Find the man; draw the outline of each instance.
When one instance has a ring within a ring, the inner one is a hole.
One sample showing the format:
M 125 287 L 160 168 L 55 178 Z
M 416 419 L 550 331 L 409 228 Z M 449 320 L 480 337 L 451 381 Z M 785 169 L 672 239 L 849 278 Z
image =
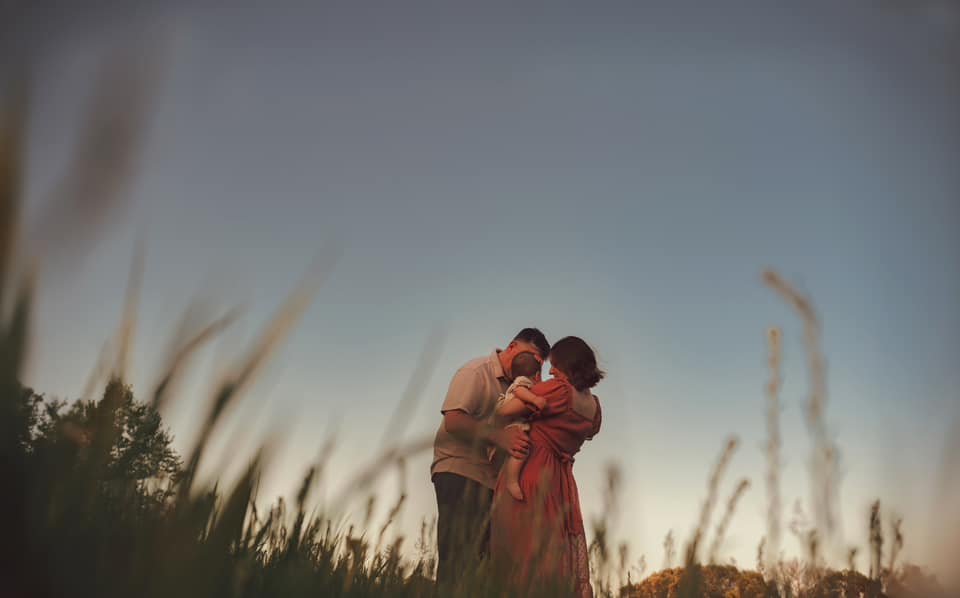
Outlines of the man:
M 452 379 L 441 409 L 443 420 L 436 434 L 431 475 L 435 488 L 438 507 L 437 537 L 438 541 L 438 559 L 437 580 L 439 585 L 448 585 L 464 567 L 474 564 L 485 554 L 489 543 L 489 530 L 487 521 L 498 471 L 487 457 L 487 447 L 492 444 L 512 456 L 524 458 L 530 445 L 526 433 L 517 429 L 499 429 L 492 426 L 492 416 L 498 397 L 507 389 L 513 378 L 511 370 L 514 357 L 522 353 L 531 353 L 541 362 L 547 358 L 550 346 L 542 332 L 535 328 L 525 328 L 518 333 L 504 350 L 497 349 L 491 355 L 470 360 L 456 372 Z

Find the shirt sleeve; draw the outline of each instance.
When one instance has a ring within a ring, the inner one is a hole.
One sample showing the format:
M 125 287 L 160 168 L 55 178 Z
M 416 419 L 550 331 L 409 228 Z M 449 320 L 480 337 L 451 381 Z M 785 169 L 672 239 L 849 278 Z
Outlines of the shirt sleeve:
M 548 417 L 565 411 L 569 408 L 571 396 L 571 388 L 568 384 L 556 379 L 552 379 L 534 385 L 529 389 L 535 394 L 541 397 L 545 400 L 545 405 L 534 417 L 539 418 Z
M 459 410 L 478 418 L 483 411 L 484 403 L 484 398 L 481 391 L 482 387 L 478 374 L 475 370 L 462 368 L 456 372 L 451 381 L 441 409 L 442 414 L 451 411 Z

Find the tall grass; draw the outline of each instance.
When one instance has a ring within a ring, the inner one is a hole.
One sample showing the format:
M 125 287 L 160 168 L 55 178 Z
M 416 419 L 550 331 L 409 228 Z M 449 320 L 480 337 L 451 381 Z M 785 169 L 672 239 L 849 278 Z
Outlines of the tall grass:
M 766 478 L 767 498 L 767 519 L 766 534 L 762 541 L 757 566 L 770 571 L 779 553 L 782 521 L 782 503 L 780 493 L 780 485 L 781 449 L 779 392 L 781 384 L 781 330 L 777 327 L 769 327 L 767 331 L 768 349 L 768 367 L 770 376 L 766 388 L 766 398 L 767 402 L 766 415 L 767 440 L 765 453 L 767 462 Z
M 799 315 L 803 324 L 803 342 L 806 353 L 809 388 L 808 400 L 805 405 L 805 421 L 813 443 L 813 454 L 811 460 L 811 498 L 817 532 L 832 543 L 839 541 L 837 505 L 839 496 L 839 474 L 838 469 L 839 451 L 828 430 L 825 417 L 827 401 L 826 360 L 821 350 L 819 318 L 810 300 L 772 270 L 763 272 L 764 283 L 781 296 Z
M 14 596 L 141 596 L 162 598 L 276 596 L 434 596 L 435 522 L 424 521 L 413 547 L 405 538 L 387 539 L 408 498 L 401 490 L 381 527 L 373 529 L 370 515 L 377 499 L 368 493 L 380 476 L 429 448 L 429 439 L 397 444 L 395 430 L 406 428 L 408 407 L 435 360 L 427 347 L 373 460 L 358 471 L 324 513 L 313 510 L 311 498 L 333 444 L 327 444 L 317 463 L 305 472 L 291 509 L 280 499 L 264 513 L 255 506 L 259 481 L 268 465 L 266 446 L 233 484 L 201 483 L 196 476 L 214 433 L 300 317 L 323 280 L 322 268 L 305 277 L 205 403 L 200 434 L 183 460 L 171 452 L 158 410 L 177 398 L 181 375 L 203 346 L 234 322 L 235 311 L 205 321 L 188 312 L 168 352 L 164 372 L 141 404 L 124 381 L 135 328 L 143 258 L 134 258 L 124 312 L 111 351 L 105 352 L 81 397 L 89 398 L 102 388 L 98 399 L 68 405 L 48 400 L 20 384 L 31 337 L 35 260 L 19 237 L 28 103 L 26 83 L 20 83 L 0 107 L 0 478 L 4 483 L 0 506 L 5 521 L 0 558 L 4 568 L 0 594 Z M 837 541 L 837 448 L 827 433 L 825 360 L 819 347 L 819 323 L 810 301 L 772 271 L 763 280 L 796 309 L 803 322 L 810 383 L 805 419 L 815 444 L 811 481 L 814 522 L 800 531 L 810 548 L 807 560 L 785 561 L 781 555 L 779 391 L 781 358 L 779 328 L 768 329 L 770 378 L 766 388 L 768 521 L 755 572 L 717 564 L 723 540 L 750 480 L 739 480 L 717 525 L 710 527 L 722 478 L 738 445 L 734 436 L 725 444 L 709 477 L 704 499 L 680 567 L 674 567 L 678 549 L 672 530 L 664 541 L 664 568 L 635 583 L 627 544 L 610 545 L 620 502 L 621 470 L 610 467 L 603 509 L 591 523 L 590 556 L 597 594 L 646 597 L 912 595 L 933 596 L 941 590 L 918 569 L 896 564 L 904 540 L 900 519 L 895 520 L 884 567 L 884 535 L 879 501 L 871 511 L 869 577 L 853 571 L 855 552 L 850 553 L 850 571 L 830 571 L 819 557 L 819 541 Z M 83 146 L 57 188 L 48 218 L 55 232 L 70 221 L 84 230 L 63 232 L 69 251 L 41 244 L 38 253 L 44 256 L 80 253 L 90 231 L 115 211 L 135 155 L 149 97 L 147 83 L 130 62 L 120 61 L 107 69 L 89 118 Z M 563 595 L 563 587 L 508 585 L 509 574 L 485 561 L 460 573 L 454 593 L 467 597 Z M 361 526 L 348 525 L 335 514 L 367 495 L 367 517 Z

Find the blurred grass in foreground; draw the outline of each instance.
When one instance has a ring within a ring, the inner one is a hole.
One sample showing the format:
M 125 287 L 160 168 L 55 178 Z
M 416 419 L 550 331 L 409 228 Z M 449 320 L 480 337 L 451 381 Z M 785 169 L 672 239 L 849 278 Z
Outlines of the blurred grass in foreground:
M 34 273 L 18 237 L 29 104 L 26 82 L 19 83 L 0 107 L 0 474 L 0 510 L 4 518 L 2 595 L 7 596 L 140 596 L 161 598 L 275 596 L 434 596 L 434 528 L 426 521 L 412 549 L 403 537 L 385 544 L 391 522 L 403 507 L 405 496 L 399 495 L 387 523 L 377 530 L 342 525 L 334 517 L 310 511 L 310 491 L 324 463 L 307 470 L 292 510 L 281 501 L 266 513 L 258 512 L 253 500 L 266 460 L 258 456 L 230 488 L 198 484 L 195 476 L 213 432 L 309 303 L 319 280 L 308 276 L 210 398 L 199 438 L 184 460 L 172 450 L 157 409 L 175 398 L 181 372 L 200 348 L 232 322 L 233 314 L 182 328 L 169 354 L 166 373 L 143 403 L 123 381 L 133 328 L 140 267 L 135 266 L 114 353 L 94 374 L 83 398 L 103 387 L 99 400 L 51 401 L 21 385 L 20 378 L 29 345 Z M 826 568 L 823 548 L 840 542 L 835 529 L 837 451 L 823 423 L 826 388 L 817 317 L 809 301 L 771 271 L 763 280 L 796 308 L 804 323 L 812 391 L 806 409 L 808 427 L 815 442 L 813 521 L 794 524 L 793 530 L 809 551 L 803 560 L 784 561 L 780 551 L 781 507 L 779 495 L 779 329 L 770 329 L 770 381 L 768 385 L 768 535 L 758 546 L 757 571 L 745 571 L 715 561 L 740 496 L 749 488 L 750 480 L 741 479 L 707 545 L 720 480 L 739 443 L 731 437 L 714 467 L 696 529 L 684 548 L 682 566 L 673 567 L 674 538 L 668 535 L 666 568 L 636 582 L 645 571 L 628 563 L 629 546 L 609 547 L 609 525 L 617 500 L 619 472 L 611 468 L 605 509 L 592 523 L 591 561 L 596 594 L 642 597 L 746 596 L 946 596 L 933 579 L 920 569 L 896 562 L 904 541 L 899 521 L 892 525 L 892 539 L 886 542 L 878 502 L 872 511 L 868 575 L 855 571 L 856 548 L 849 548 L 849 568 L 840 572 Z M 149 96 L 132 62 L 119 62 L 106 69 L 99 96 L 91 108 L 85 140 L 46 217 L 61 224 L 53 238 L 65 239 L 68 253 L 80 252 L 86 238 L 115 209 L 139 142 L 138 128 Z M 506 587 L 507 573 L 485 563 L 462 573 L 452 594 L 466 596 L 563 596 L 563 587 Z M 430 447 L 429 440 L 391 446 L 386 435 L 380 457 L 359 472 L 337 504 L 353 499 L 385 470 Z M 404 426 L 402 408 L 395 420 Z

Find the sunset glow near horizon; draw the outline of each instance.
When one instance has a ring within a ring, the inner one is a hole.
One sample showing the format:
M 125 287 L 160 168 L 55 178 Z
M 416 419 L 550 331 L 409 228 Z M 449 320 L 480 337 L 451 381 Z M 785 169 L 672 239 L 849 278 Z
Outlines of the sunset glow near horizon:
M 765 438 L 766 329 L 783 327 L 783 546 L 788 555 L 801 552 L 788 527 L 797 499 L 810 516 L 809 439 L 801 411 L 808 392 L 801 324 L 795 313 L 759 280 L 770 266 L 810 296 L 822 319 L 829 392 L 826 419 L 841 451 L 840 502 L 844 543 L 861 547 L 860 570 L 867 569 L 867 512 L 873 498 L 904 519 L 905 559 L 936 567 L 957 524 L 958 460 L 947 453 L 959 427 L 960 257 L 960 76 L 949 50 L 960 22 L 955 12 L 895 11 L 863 1 L 839 4 L 819 0 L 786 8 L 757 2 L 558 5 L 385 5 L 291 2 L 279 7 L 150 6 L 98 25 L 93 17 L 38 29 L 26 218 L 31 223 L 71 143 L 98 65 L 106 52 L 149 30 L 167 42 L 156 101 L 128 209 L 73 272 L 41 275 L 28 383 L 49 395 L 76 398 L 120 317 L 135 236 L 146 240 L 146 262 L 131 380 L 142 399 L 155 379 L 182 308 L 199 293 L 216 310 L 241 305 L 244 317 L 202 356 L 166 420 L 184 451 L 206 406 L 206 382 L 244 348 L 309 268 L 319 250 L 339 255 L 316 299 L 229 421 L 207 472 L 228 474 L 243 465 L 263 441 L 276 441 L 260 497 L 291 494 L 331 433 L 338 443 L 316 499 L 329 499 L 376 456 L 384 431 L 430 335 L 439 342 L 400 442 L 433 435 L 448 380 L 463 361 L 503 347 L 520 327 L 537 326 L 553 341 L 572 333 L 593 344 L 609 376 L 595 389 L 603 406 L 603 430 L 577 457 L 574 469 L 587 522 L 601 511 L 607 465 L 617 463 L 622 473 L 615 541 L 629 542 L 632 561 L 645 554 L 649 572 L 662 566 L 664 536 L 673 529 L 680 550 L 696 521 L 710 469 L 728 436 L 737 435 L 741 445 L 723 481 L 715 520 L 740 477 L 751 479 L 720 556 L 753 568 L 766 521 Z M 407 503 L 396 531 L 412 537 L 436 510 L 425 452 L 405 464 Z M 381 518 L 396 498 L 398 475 L 390 468 L 377 485 Z M 362 514 L 366 492 L 351 504 Z

